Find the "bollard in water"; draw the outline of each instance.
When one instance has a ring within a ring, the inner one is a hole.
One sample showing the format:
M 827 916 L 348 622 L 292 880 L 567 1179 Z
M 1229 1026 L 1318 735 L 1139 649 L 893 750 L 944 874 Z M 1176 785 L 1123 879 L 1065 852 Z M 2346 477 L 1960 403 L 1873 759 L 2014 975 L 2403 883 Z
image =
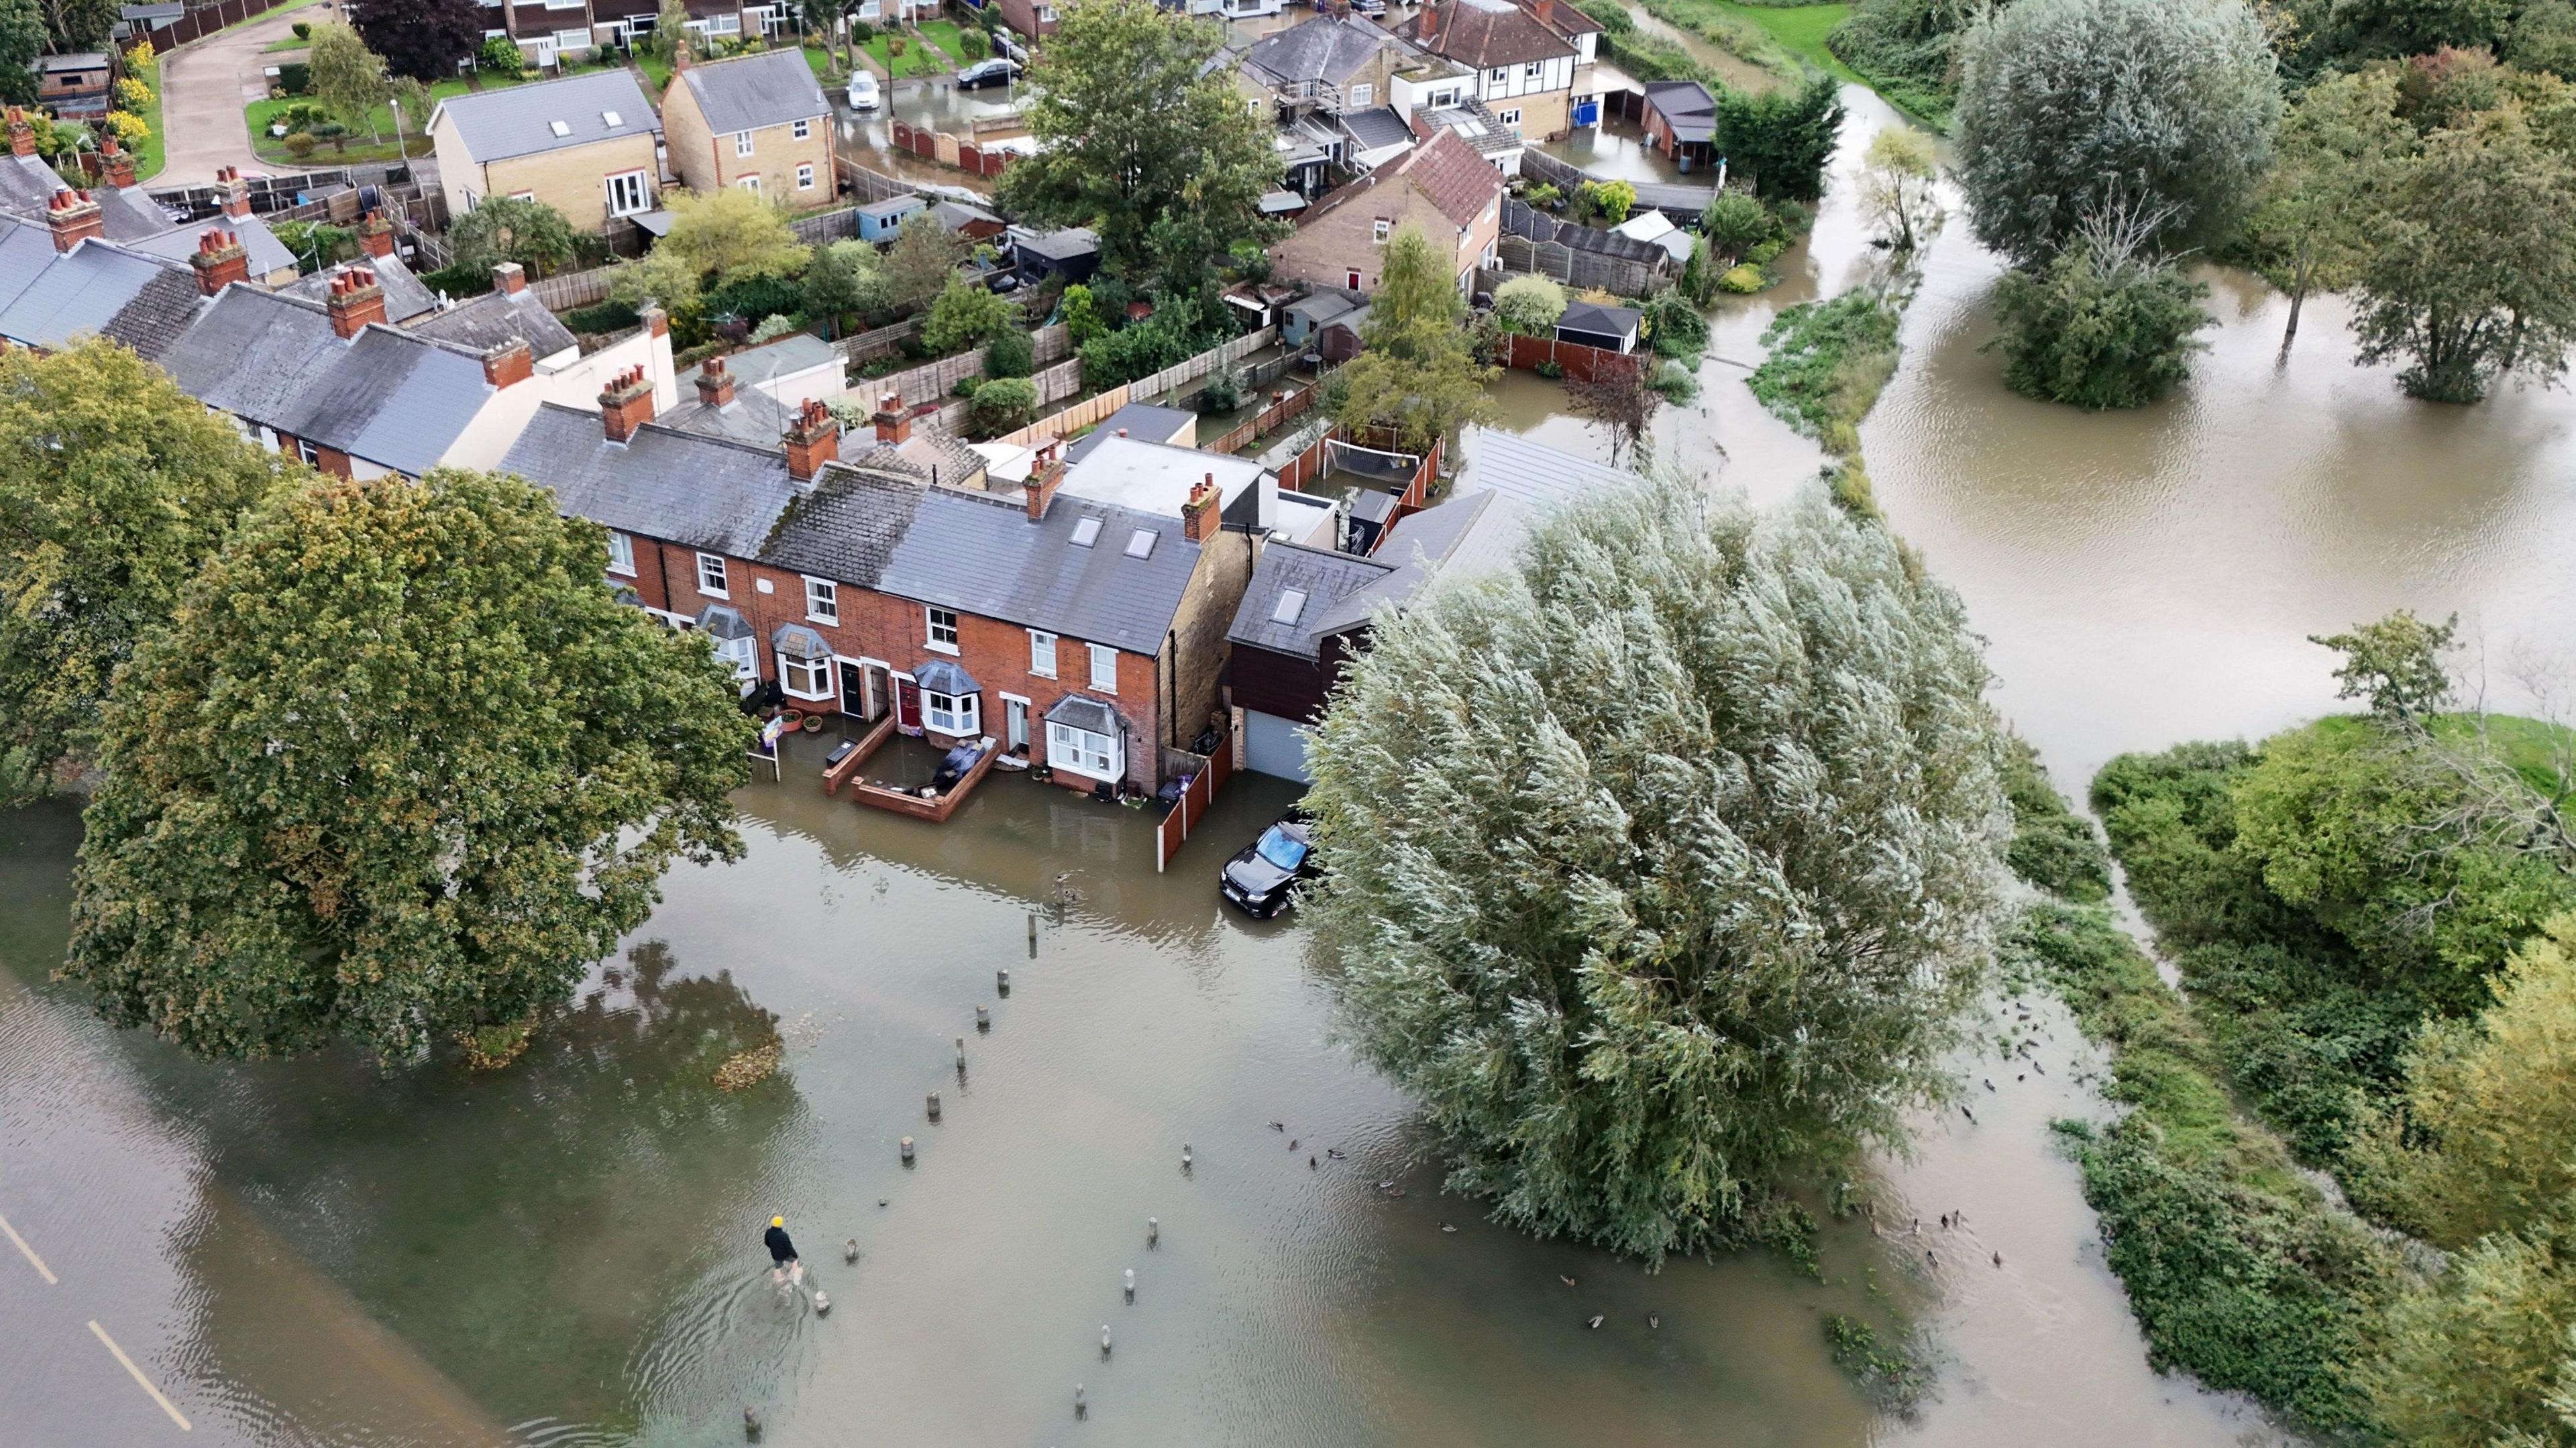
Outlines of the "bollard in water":
M 1027 912 L 1026 916 L 1028 944 L 1031 958 L 1035 957 L 1038 940 L 1038 918 L 1036 912 Z
M 934 1091 L 927 1094 L 927 1115 L 929 1120 L 933 1122 L 939 1121 L 941 1116 L 941 1105 L 939 1093 Z
M 1103 1324 L 1101 1331 L 1101 1355 L 1104 1360 L 1108 1359 L 1112 1353 L 1111 1330 L 1107 1324 Z
M 963 1036 L 955 1038 L 955 1060 L 957 1073 L 962 1077 L 968 1068 L 964 1048 Z
M 1074 1410 L 1077 1418 L 1087 1417 L 1087 1405 L 1083 1385 L 1077 1384 L 1074 1391 Z
M 991 1021 L 989 1007 L 978 1005 L 975 1009 L 977 1030 L 988 1033 L 991 1028 Z
M 744 1434 L 747 1441 L 759 1441 L 762 1429 L 761 1421 L 754 1407 L 746 1405 L 743 1409 Z
M 915 1145 L 912 1137 L 906 1136 L 900 1139 L 899 1146 L 901 1160 L 908 1167 L 915 1164 Z
M 1126 1269 L 1124 1279 L 1124 1296 L 1126 1301 L 1132 1304 L 1136 1296 L 1136 1272 L 1132 1269 Z
M 1007 968 L 997 969 L 996 976 L 996 983 L 997 993 L 1006 999 L 1010 992 L 1010 977 Z
M 1185 1143 L 1181 1153 L 1181 1164 L 1185 1174 L 1189 1172 L 1193 1165 L 1193 1155 L 1191 1147 Z
M 813 1295 L 813 1305 L 817 1316 L 827 1316 L 831 1308 L 831 1303 L 827 1292 L 818 1288 Z
M 854 1237 L 845 1240 L 844 1249 L 845 1263 L 855 1263 L 860 1255 L 860 1249 Z
M 1148 1222 L 1147 1241 L 1150 1248 L 1158 1242 L 1159 1234 L 1159 1223 L 1157 1218 L 1149 1216 Z

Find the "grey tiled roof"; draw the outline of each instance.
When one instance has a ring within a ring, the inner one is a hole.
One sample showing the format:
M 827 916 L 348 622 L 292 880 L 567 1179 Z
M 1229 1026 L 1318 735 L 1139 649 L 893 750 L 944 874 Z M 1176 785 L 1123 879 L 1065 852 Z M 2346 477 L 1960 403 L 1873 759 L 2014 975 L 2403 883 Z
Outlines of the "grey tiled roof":
M 1320 15 L 1264 37 L 1244 51 L 1241 67 L 1258 81 L 1278 88 L 1315 80 L 1339 85 L 1370 62 L 1383 49 L 1391 46 L 1412 55 L 1419 53 L 1364 17 L 1336 18 Z
M 196 223 L 164 224 L 164 230 L 125 243 L 134 249 L 183 263 L 193 254 L 204 231 L 219 226 L 236 234 L 244 249 L 254 280 L 298 266 L 297 258 L 275 234 L 266 220 L 255 215 L 242 218 L 223 216 Z M 395 294 L 388 288 L 389 309 Z
M 1198 561 L 1200 547 L 1183 538 L 1181 520 L 1059 496 L 1042 521 L 1030 522 L 1021 499 L 931 489 L 921 497 L 908 527 L 891 549 L 877 587 L 895 595 L 1139 653 L 1159 652 Z M 1161 535 L 1144 559 L 1128 555 L 1126 541 L 1138 529 Z M 1085 548 L 1070 541 L 1081 519 L 1101 519 L 1097 542 Z
M 1015 227 L 1010 233 L 1017 249 L 1039 256 L 1060 261 L 1096 253 L 1099 249 L 1098 233 L 1087 227 L 1073 227 L 1043 233 Z
M 727 60 L 692 64 L 680 74 L 713 132 L 720 135 L 831 115 L 831 108 L 811 70 L 799 50 L 782 48 Z
M 417 476 L 435 465 L 475 419 L 493 392 L 477 356 L 382 326 L 369 326 L 347 342 L 336 336 L 323 306 L 237 284 L 226 288 L 164 355 L 162 363 L 184 389 L 211 406 L 386 467 Z
M 1391 146 L 1412 144 L 1415 138 L 1411 128 L 1391 107 L 1377 107 L 1365 110 L 1344 113 L 1341 117 L 1342 126 L 1364 149 L 1373 150 Z
M 160 261 L 107 245 L 87 242 L 66 255 L 51 255 L 51 236 L 36 227 L 16 226 L 12 236 L 42 241 L 49 263 L 0 308 L 0 338 L 35 347 L 58 350 L 77 334 L 98 334 L 124 343 L 148 358 L 159 357 L 197 314 L 202 300 L 193 272 L 176 271 Z
M 40 157 L 0 153 L 0 210 L 25 219 L 41 222 L 43 209 L 51 195 L 66 184 Z
M 1104 701 L 1079 694 L 1066 694 L 1042 716 L 1045 721 L 1101 735 L 1114 737 L 1121 733 L 1123 721 L 1113 707 Z
M 1553 243 L 1573 249 L 1654 266 L 1669 264 L 1671 257 L 1662 247 L 1628 236 L 1565 221 L 1507 196 L 1502 203 L 1502 228 L 1505 233 L 1541 243 Z
M 1197 415 L 1186 410 L 1130 401 L 1099 424 L 1095 430 L 1067 446 L 1065 456 L 1068 463 L 1079 463 L 1108 439 L 1116 437 L 1123 428 L 1133 438 L 1156 443 L 1165 443 L 1187 422 L 1194 421 Z
M 482 162 L 583 145 L 609 138 L 658 132 L 659 117 L 627 70 L 617 70 L 452 97 L 442 102 L 435 113 L 450 117 L 473 160 Z M 557 136 L 551 126 L 558 120 L 568 125 L 569 135 Z M 615 112 L 619 122 L 612 127 L 603 117 Z
M 419 334 L 457 343 L 480 353 L 515 339 L 528 342 L 533 358 L 543 359 L 578 346 L 576 337 L 529 290 L 513 294 L 495 291 L 411 322 L 408 327 Z
M 368 260 L 385 297 L 387 319 L 401 326 L 439 308 L 439 295 L 419 280 L 397 254 Z M 339 267 L 328 267 L 276 289 L 284 294 L 298 296 L 320 303 L 326 303 L 330 287 Z M 242 238 L 247 251 L 249 239 L 246 233 Z M 193 252 L 195 242 L 191 238 L 188 249 Z M 230 219 L 221 223 L 230 229 Z M 547 355 L 542 348 L 535 355 Z
M 788 474 L 784 453 L 775 446 L 749 446 L 646 424 L 625 445 L 608 442 L 598 413 L 551 403 L 541 406 L 501 462 L 502 469 L 554 490 L 561 511 L 595 521 L 613 529 L 743 558 L 756 557 L 775 520 L 800 489 Z
M 1495 428 L 1470 427 L 1461 435 L 1458 492 L 1449 502 L 1401 519 L 1376 555 L 1402 564 L 1421 553 L 1451 571 L 1488 572 L 1507 567 L 1529 527 L 1546 513 L 1586 492 L 1633 483 L 1636 476 Z
M 1639 326 L 1642 315 L 1638 309 L 1579 300 L 1568 303 L 1556 322 L 1558 331 L 1573 330 L 1594 333 L 1623 335 Z
M 1263 548 L 1228 632 L 1230 642 L 1313 659 L 1327 630 L 1317 627 L 1336 613 L 1339 605 L 1356 595 L 1369 594 L 1373 603 L 1396 567 L 1393 563 L 1342 552 L 1277 541 Z M 1283 623 L 1275 618 L 1283 595 L 1292 590 L 1306 595 L 1294 618 Z
M 876 588 L 895 543 L 901 538 L 926 491 L 920 482 L 877 468 L 825 467 L 815 488 L 786 505 L 759 556 L 763 562 L 859 587 Z
M 139 187 L 100 187 L 91 192 L 92 199 L 99 204 L 104 235 L 111 241 L 130 242 L 165 235 L 180 225 Z

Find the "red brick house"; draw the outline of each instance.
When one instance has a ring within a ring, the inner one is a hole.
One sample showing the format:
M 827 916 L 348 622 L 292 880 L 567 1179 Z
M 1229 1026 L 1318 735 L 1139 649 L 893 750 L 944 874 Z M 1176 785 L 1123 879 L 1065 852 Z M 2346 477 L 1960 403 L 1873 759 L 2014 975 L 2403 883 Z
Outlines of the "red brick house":
M 1446 254 L 1451 273 L 1464 291 L 1477 267 L 1495 265 L 1504 179 L 1498 168 L 1453 132 L 1444 130 L 1358 181 L 1335 190 L 1299 218 L 1295 231 L 1271 249 L 1275 277 L 1353 292 L 1373 292 L 1379 283 L 1385 246 L 1406 223 L 1417 225 L 1436 250 Z
M 609 527 L 608 576 L 638 604 L 678 626 L 704 631 L 749 691 L 772 685 L 789 707 L 882 720 L 940 743 L 992 736 L 1075 788 L 1150 791 L 1164 778 L 1165 749 L 1187 746 L 1216 715 L 1227 628 L 1252 567 L 1253 539 L 1227 535 L 1212 488 L 1171 516 L 1056 494 L 1065 469 L 1057 459 L 1015 493 L 940 487 L 900 454 L 911 425 L 906 412 L 880 412 L 875 437 L 843 458 L 838 426 L 817 406 L 803 410 L 774 448 L 654 424 L 649 387 L 611 387 L 595 413 L 551 405 L 541 409 L 503 466 L 554 489 L 563 510 Z

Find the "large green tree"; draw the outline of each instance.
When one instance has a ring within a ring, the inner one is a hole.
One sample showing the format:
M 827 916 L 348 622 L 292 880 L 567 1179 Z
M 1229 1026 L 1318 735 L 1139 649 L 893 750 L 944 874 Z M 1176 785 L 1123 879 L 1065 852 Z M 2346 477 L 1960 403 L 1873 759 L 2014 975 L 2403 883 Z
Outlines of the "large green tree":
M 2378 70 L 2329 76 L 2308 87 L 2286 113 L 2278 141 L 2276 165 L 2248 222 L 2252 237 L 2274 260 L 2270 269 L 2292 299 L 2281 347 L 2285 356 L 2295 339 L 2305 298 L 2313 287 L 2336 291 L 2352 283 L 2376 238 L 2374 192 L 2386 180 L 2391 159 L 2412 151 L 2415 135 L 2395 113 L 2398 86 L 2392 72 Z
M 1490 421 L 1496 413 L 1486 387 L 1495 372 L 1477 359 L 1474 342 L 1464 327 L 1465 305 L 1441 247 L 1436 247 L 1410 221 L 1396 231 L 1384 252 L 1379 286 L 1362 327 L 1363 354 L 1343 366 L 1336 420 L 1353 435 L 1390 428 L 1400 449 L 1423 451 L 1470 423 Z
M 447 236 L 453 264 L 485 269 L 503 262 L 518 263 L 532 276 L 541 277 L 570 261 L 575 251 L 574 230 L 566 217 L 553 205 L 531 197 L 492 196 L 479 201 L 474 208 L 451 222 Z
M 381 140 L 375 114 L 392 96 L 385 58 L 369 49 L 359 33 L 344 22 L 326 21 L 312 26 L 308 56 L 311 92 L 341 123 L 352 130 L 364 129 Z
M 115 343 L 87 339 L 54 353 L 0 350 L 0 802 L 42 791 L 59 770 L 85 767 L 96 744 L 98 713 L 114 674 L 144 634 L 168 618 L 182 586 L 203 567 L 239 514 L 277 487 L 289 469 L 177 388 L 167 375 Z
M 2090 409 L 2137 407 L 2149 403 L 2187 375 L 2189 356 L 2200 347 L 2193 334 L 2211 321 L 2199 302 L 2207 290 L 2164 261 L 2108 253 L 2080 243 L 2032 269 L 2008 272 L 1997 285 L 1996 302 L 2001 331 L 1993 344 L 2004 351 L 2006 384 L 2027 395 Z
M 2468 112 L 2426 136 L 2413 152 L 2375 172 L 2372 246 L 2356 272 L 2358 353 L 2364 362 L 2403 361 L 2400 384 L 2411 395 L 2437 401 L 2476 402 L 2501 378 L 2517 375 L 2547 382 L 2562 374 L 2576 331 L 2576 209 L 2576 172 L 2562 140 L 2553 145 L 2521 104 L 2510 99 L 2492 109 Z
M 58 53 L 101 50 L 107 46 L 121 10 L 119 0 L 40 0 L 51 48 Z
M 33 66 L 46 47 L 48 37 L 45 16 L 39 0 L 0 0 L 0 102 L 23 105 L 35 102 L 38 84 Z
M 383 56 L 393 74 L 429 83 L 454 78 L 459 63 L 474 54 L 482 44 L 486 10 L 479 0 L 348 0 L 345 13 L 368 47 Z M 408 118 L 414 126 L 426 125 L 426 114 Z
M 1047 225 L 1095 225 L 1101 233 L 1105 266 L 1140 286 L 1152 283 L 1173 294 L 1197 294 L 1239 242 L 1265 243 L 1280 231 L 1259 212 L 1259 197 L 1281 185 L 1272 127 L 1246 107 L 1228 65 L 1220 64 L 1223 28 L 1145 0 L 1071 0 L 1028 76 L 1034 92 L 1025 118 L 1039 149 L 1004 172 L 997 196 L 1006 209 Z
M 450 1034 L 512 1029 L 561 998 L 651 907 L 670 862 L 737 857 L 727 792 L 741 781 L 751 728 L 703 638 L 670 631 L 609 594 L 600 528 L 556 515 L 550 495 L 515 478 L 444 469 L 425 479 L 332 480 L 282 496 L 248 517 L 122 672 L 104 723 L 105 782 L 88 810 L 67 973 L 95 989 L 102 1014 L 212 1056 L 261 1056 L 353 1040 L 389 1057 Z
M 1901 1140 L 1906 1109 L 1944 1089 L 1940 1058 L 1987 954 L 2009 816 L 1998 785 L 2002 738 L 1983 696 L 1988 674 L 1957 598 L 1918 574 L 1894 539 L 1813 497 L 1767 518 L 1669 483 L 1598 493 L 1537 526 L 1501 575 L 1444 582 L 1380 625 L 1319 728 L 1309 803 L 1328 874 L 1316 905 L 1319 944 L 1337 965 L 1348 1029 L 1360 1054 L 1417 1096 L 1450 1161 L 1450 1188 L 1487 1200 L 1506 1222 L 1650 1257 L 1737 1240 L 1781 1184 L 1845 1169 L 1868 1146 Z
M 1977 238 L 2022 265 L 2045 259 L 2079 240 L 2088 222 L 2111 212 L 2129 211 L 2146 222 L 2145 249 L 2167 251 L 2220 238 L 2236 219 L 2268 163 L 2281 102 L 2274 60 L 2258 19 L 2243 0 L 2022 0 L 1987 16 L 1966 38 L 1955 120 L 1957 172 Z

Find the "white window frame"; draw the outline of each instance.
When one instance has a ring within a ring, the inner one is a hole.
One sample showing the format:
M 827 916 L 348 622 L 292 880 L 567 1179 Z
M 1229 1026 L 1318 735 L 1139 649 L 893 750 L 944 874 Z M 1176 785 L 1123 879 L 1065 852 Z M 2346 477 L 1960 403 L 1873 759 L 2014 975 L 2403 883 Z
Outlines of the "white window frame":
M 1496 112 L 1496 118 L 1499 123 L 1515 127 L 1519 126 L 1522 113 L 1520 109 L 1515 108 Z
M 1526 62 L 1523 68 L 1522 77 L 1525 81 L 1541 79 L 1545 70 L 1545 63 L 1541 61 Z
M 632 537 L 621 532 L 612 530 L 607 533 L 607 546 L 608 558 L 607 571 L 628 576 L 635 576 L 637 571 L 635 562 Z
M 1046 728 L 1049 768 L 1106 783 L 1118 783 L 1124 775 L 1123 736 L 1097 734 L 1054 721 L 1047 721 Z
M 816 184 L 816 168 L 812 162 L 798 164 L 795 175 L 796 187 L 800 190 L 812 190 Z
M 795 120 L 792 124 L 792 138 L 798 140 L 805 140 L 811 137 L 811 118 Z
M 318 447 L 311 439 L 299 436 L 295 438 L 297 459 L 307 467 L 317 468 L 321 466 L 320 451 Z
M 1348 103 L 1350 107 L 1361 109 L 1371 108 L 1373 101 L 1373 84 L 1368 82 L 1358 82 L 1350 88 Z
M 754 132 L 749 130 L 737 131 L 734 136 L 735 154 L 738 158 L 753 156 L 755 149 Z
M 1497 85 L 1508 84 L 1509 76 L 1508 66 L 1492 69 L 1491 76 L 1491 82 Z
M 1373 219 L 1372 238 L 1374 244 L 1383 245 L 1389 240 L 1393 223 L 1391 218 L 1379 217 Z
M 761 192 L 761 178 L 756 172 L 739 177 L 736 184 L 741 188 L 756 194 Z
M 1115 695 L 1117 691 L 1117 663 L 1119 651 L 1113 647 L 1096 644 L 1085 645 L 1089 651 L 1090 688 L 1098 692 Z
M 643 168 L 608 175 L 605 179 L 608 213 L 612 218 L 638 214 L 651 209 L 651 188 L 649 174 Z M 621 202 L 621 186 L 631 187 L 631 199 Z
M 971 738 L 980 734 L 980 694 L 972 692 L 950 695 L 923 687 L 920 692 L 923 726 L 928 730 L 954 737 Z M 946 708 L 933 701 L 947 700 Z M 948 719 L 948 724 L 940 723 L 941 718 Z
M 579 30 L 566 30 L 555 32 L 552 38 L 559 57 L 568 50 L 585 54 L 596 47 L 589 29 L 585 27 Z
M 1028 633 L 1030 642 L 1030 656 L 1029 673 L 1034 677 L 1051 679 L 1056 678 L 1058 635 L 1047 631 L 1031 629 Z
M 925 649 L 953 656 L 961 652 L 962 621 L 957 611 L 925 605 Z
M 840 621 L 837 604 L 837 583 L 832 580 L 802 575 L 805 595 L 805 615 L 808 621 L 837 626 Z
M 757 642 L 753 637 L 746 636 L 738 639 L 719 640 L 709 639 L 717 657 L 731 662 L 735 679 L 739 681 L 748 681 L 758 678 Z
M 729 579 L 727 561 L 723 556 L 704 552 L 696 552 L 696 588 L 701 595 L 722 599 L 729 599 Z
M 834 656 L 816 660 L 800 659 L 781 653 L 779 657 L 780 682 L 782 691 L 789 696 L 809 701 L 827 701 L 833 698 L 837 660 Z M 800 687 L 798 681 L 800 675 L 810 675 L 810 687 Z

